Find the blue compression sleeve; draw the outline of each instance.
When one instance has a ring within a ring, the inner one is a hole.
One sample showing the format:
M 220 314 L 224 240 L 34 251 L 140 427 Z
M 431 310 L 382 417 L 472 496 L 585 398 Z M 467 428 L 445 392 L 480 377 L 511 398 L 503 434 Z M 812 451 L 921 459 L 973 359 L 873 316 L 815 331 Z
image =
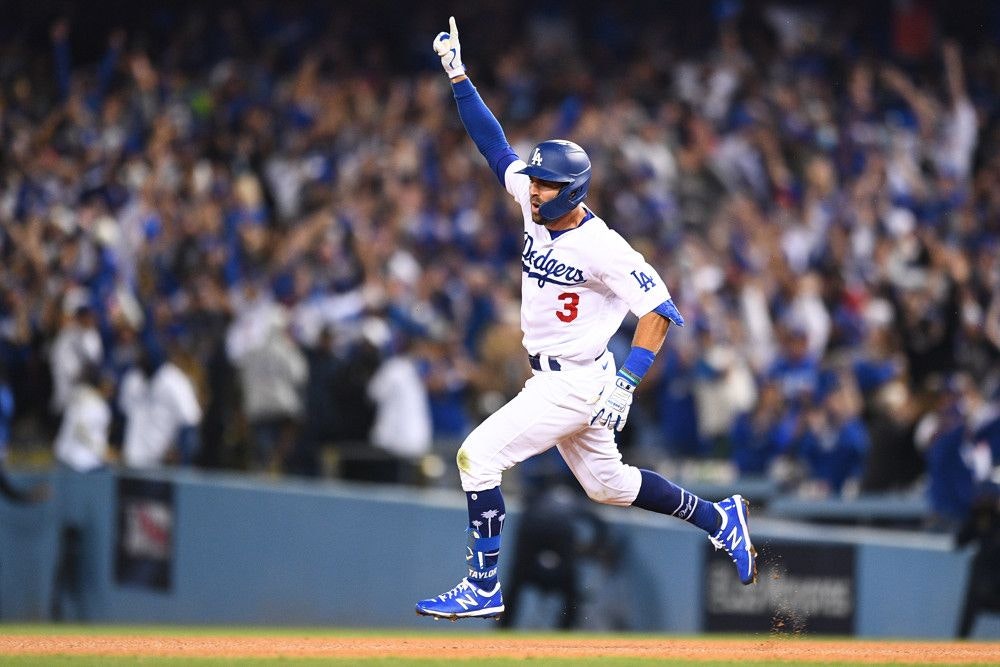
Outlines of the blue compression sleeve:
M 453 85 L 453 90 L 458 108 L 459 116 L 469 135 L 494 172 L 502 186 L 506 186 L 504 176 L 507 167 L 518 158 L 508 142 L 498 121 L 485 104 L 470 80 L 468 78 Z

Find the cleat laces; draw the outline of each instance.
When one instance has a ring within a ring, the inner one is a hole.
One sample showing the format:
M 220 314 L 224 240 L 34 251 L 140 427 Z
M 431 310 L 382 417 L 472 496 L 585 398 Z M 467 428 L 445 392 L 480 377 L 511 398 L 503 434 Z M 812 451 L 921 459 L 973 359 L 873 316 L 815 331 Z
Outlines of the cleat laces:
M 463 578 L 455 587 L 448 591 L 439 595 L 438 597 L 442 602 L 453 598 L 463 591 L 468 589 L 474 593 L 476 592 L 466 578 Z
M 709 539 L 715 548 L 715 550 L 723 550 L 730 556 L 734 563 L 736 562 L 736 558 L 733 551 L 730 551 L 721 538 L 721 531 L 717 536 L 709 536 Z

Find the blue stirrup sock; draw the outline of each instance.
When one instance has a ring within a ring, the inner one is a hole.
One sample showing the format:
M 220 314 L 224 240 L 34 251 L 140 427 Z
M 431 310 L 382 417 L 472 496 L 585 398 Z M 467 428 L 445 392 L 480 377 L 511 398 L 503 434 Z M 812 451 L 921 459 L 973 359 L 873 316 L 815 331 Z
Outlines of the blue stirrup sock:
M 497 583 L 498 561 L 501 542 L 500 536 L 506 515 L 503 497 L 499 486 L 484 491 L 466 492 L 469 517 L 467 554 L 469 581 L 482 590 L 491 591 Z
M 721 528 L 721 516 L 712 502 L 704 500 L 680 487 L 658 474 L 649 470 L 641 469 L 642 480 L 638 495 L 633 503 L 633 506 L 682 519 L 700 528 L 712 536 Z

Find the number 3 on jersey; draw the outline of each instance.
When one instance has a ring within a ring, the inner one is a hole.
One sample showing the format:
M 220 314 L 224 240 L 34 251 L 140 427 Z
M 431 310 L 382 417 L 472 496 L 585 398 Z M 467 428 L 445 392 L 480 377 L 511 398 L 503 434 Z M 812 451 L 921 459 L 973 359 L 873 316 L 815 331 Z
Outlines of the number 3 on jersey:
M 558 299 L 563 302 L 563 306 L 562 310 L 556 311 L 556 316 L 563 322 L 570 322 L 576 319 L 578 315 L 579 294 L 566 292 L 559 295 Z

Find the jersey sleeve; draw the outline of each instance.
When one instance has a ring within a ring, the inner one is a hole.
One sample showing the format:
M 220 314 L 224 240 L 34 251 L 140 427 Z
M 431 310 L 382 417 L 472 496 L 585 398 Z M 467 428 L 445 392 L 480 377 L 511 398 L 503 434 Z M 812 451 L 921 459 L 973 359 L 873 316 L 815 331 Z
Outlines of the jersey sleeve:
M 652 311 L 665 301 L 671 298 L 665 283 L 654 268 L 617 232 L 610 230 L 603 239 L 598 262 L 598 274 L 605 285 L 627 304 L 629 308 L 636 316 L 640 317 Z
M 170 369 L 174 372 L 169 375 L 173 415 L 181 426 L 194 426 L 200 424 L 202 417 L 202 412 L 195 393 L 192 383 L 183 372 L 178 369 Z
M 504 183 L 507 190 L 516 201 L 524 207 L 530 205 L 530 196 L 529 192 L 530 180 L 527 175 L 516 173 L 527 166 L 523 160 L 516 159 L 507 166 L 504 176 Z

